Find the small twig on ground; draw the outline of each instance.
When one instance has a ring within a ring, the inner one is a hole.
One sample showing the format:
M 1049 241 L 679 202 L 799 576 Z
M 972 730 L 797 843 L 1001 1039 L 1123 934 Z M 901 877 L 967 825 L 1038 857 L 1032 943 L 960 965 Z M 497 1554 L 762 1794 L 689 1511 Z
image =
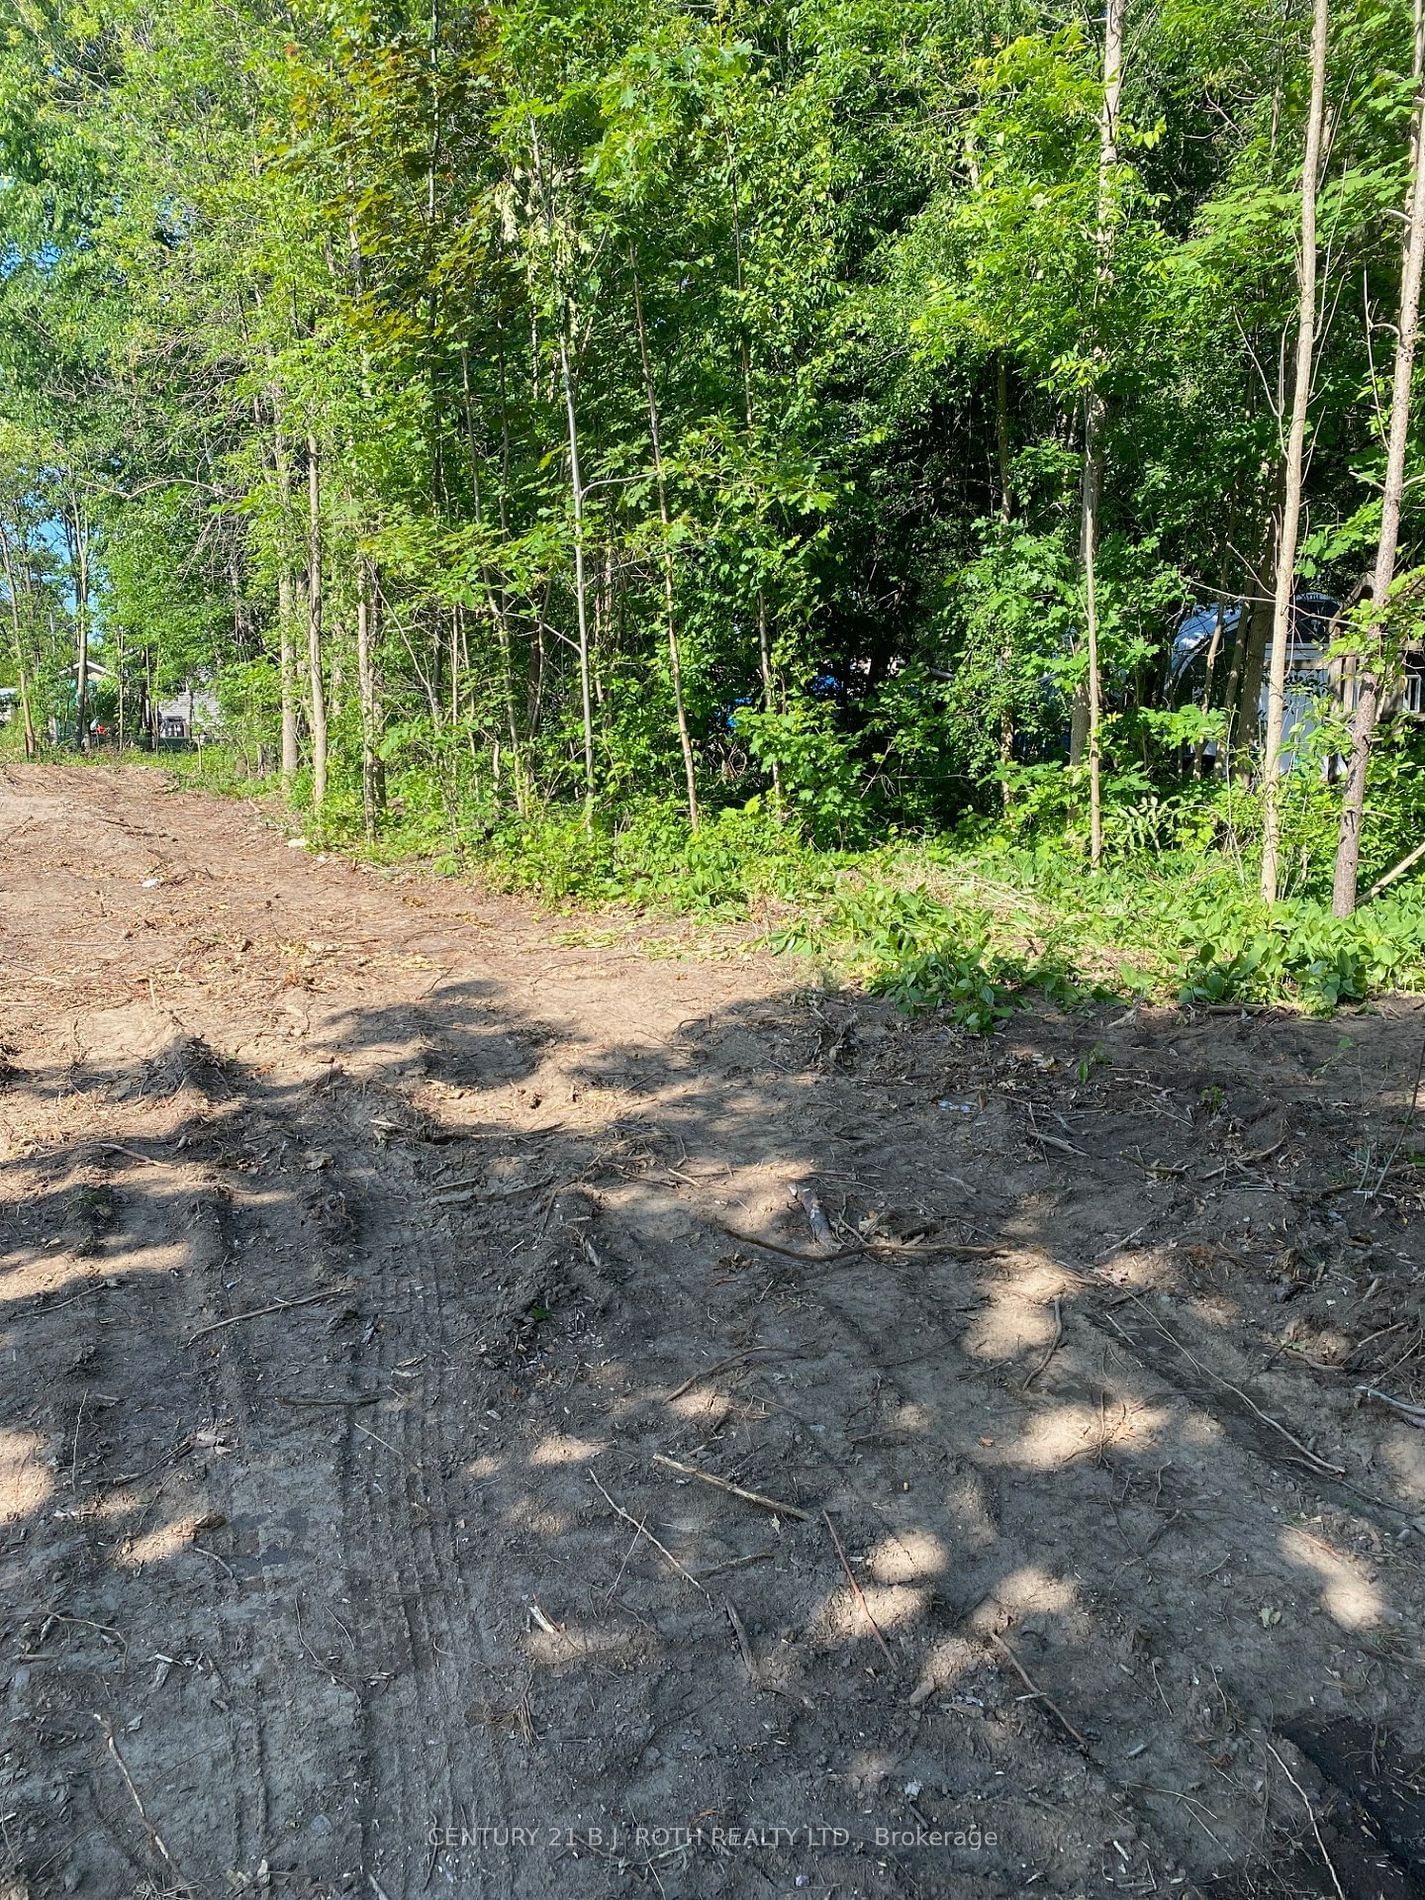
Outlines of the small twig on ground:
M 194 1539 L 189 1542 L 187 1548 L 201 1554 L 217 1565 L 232 1580 L 236 1581 L 236 1576 L 231 1566 L 217 1553 L 200 1544 Z
M 1315 1470 L 1335 1478 L 1344 1478 L 1344 1469 L 1318 1456 L 1277 1419 L 1263 1410 L 1249 1395 L 1195 1356 L 1138 1295 L 1130 1291 L 1124 1296 L 1142 1309 L 1156 1328 L 1190 1363 L 1224 1389 L 1240 1399 L 1258 1419 L 1281 1435 Z
M 1145 1221 L 1136 1228 L 1115 1241 L 1104 1252 L 1097 1256 L 1094 1264 L 1102 1264 L 1111 1258 L 1114 1254 L 1119 1252 L 1144 1232 L 1150 1222 Z
M 730 1559 L 703 1572 L 704 1580 L 708 1581 L 731 1570 L 773 1559 L 777 1553 L 773 1547 Z
M 10 1313 L 6 1317 L 7 1324 L 17 1320 L 40 1316 L 56 1311 L 106 1290 L 118 1290 L 119 1283 L 112 1285 L 107 1280 L 99 1281 L 64 1299 Z
M 1157 1656 L 1149 1658 L 1150 1664 L 1150 1674 L 1157 1694 L 1170 1718 L 1174 1718 L 1174 1712 L 1166 1697 L 1158 1678 L 1157 1672 L 1159 1664 Z M 1216 1572 L 1211 1571 L 1204 1574 L 1210 1576 Z M 1219 1564 L 1215 1569 L 1221 1569 L 1223 1565 Z
M 780 1516 L 786 1516 L 803 1521 L 809 1521 L 811 1514 L 798 1507 L 738 1486 L 727 1480 L 662 1454 L 653 1454 L 653 1462 L 689 1478 L 695 1479 Z
M 493 1187 L 486 1185 L 482 1179 L 463 1179 L 442 1184 L 431 1193 L 430 1198 L 435 1204 L 456 1204 L 476 1198 L 492 1200 L 513 1198 L 525 1193 L 538 1191 L 550 1185 L 556 1178 L 551 1172 L 537 1180 Z
M 1022 1382 L 1020 1390 L 1025 1393 L 1048 1366 L 1062 1341 L 1064 1331 L 1062 1318 L 1061 1297 L 1055 1296 L 1052 1303 L 1054 1326 L 1054 1333 L 1044 1354 Z
M 730 1600 L 724 1599 L 723 1607 L 733 1630 L 749 1681 L 756 1683 L 758 1679 L 758 1670 L 746 1629 L 738 1612 Z
M 413 1475 L 423 1476 L 420 1464 L 412 1461 L 406 1457 L 399 1447 L 380 1434 L 371 1430 L 359 1421 L 353 1421 L 354 1431 L 382 1446 L 395 1456 Z
M 862 1587 L 852 1571 L 841 1541 L 828 1511 L 823 1509 L 822 1515 L 828 1529 L 836 1554 L 857 1602 L 871 1629 L 880 1648 L 891 1666 L 895 1668 L 895 1659 L 867 1602 Z
M 380 1402 L 387 1395 L 383 1390 L 373 1393 L 345 1397 L 339 1396 L 330 1397 L 280 1394 L 270 1395 L 275 1402 L 294 1407 L 362 1407 Z
M 351 1687 L 328 1664 L 322 1661 L 312 1649 L 306 1638 L 302 1625 L 300 1599 L 294 1597 L 294 1606 L 297 1635 L 301 1648 L 319 1672 L 326 1675 L 336 1686 Z
M 646 1538 L 676 1572 L 694 1587 L 711 1606 L 712 1598 L 705 1586 L 682 1565 L 646 1528 L 646 1524 L 635 1519 L 608 1493 L 590 1466 L 586 1468 L 587 1475 L 613 1511 L 638 1534 Z
M 39 1639 L 42 1643 L 51 1625 L 56 1622 L 86 1627 L 94 1630 L 106 1639 L 117 1642 L 127 1657 L 129 1644 L 120 1631 L 113 1627 L 82 1617 L 57 1610 L 49 1610 L 46 1614 Z
M 149 1818 L 131 1775 L 119 1751 L 112 1728 L 102 1715 L 92 1711 L 95 1720 L 103 1731 L 108 1749 L 118 1768 L 144 1827 L 156 1851 L 185 1888 L 189 1886 L 167 1846 Z
M 1000 1636 L 991 1631 L 989 1638 L 991 1645 L 1004 1656 L 1034 1698 L 1043 1702 L 1044 1706 L 1055 1718 L 1064 1731 L 1086 1755 L 1089 1751 L 1087 1741 L 1052 1699 L 1032 1679 L 1009 1644 Z
M 1003 1255 L 1010 1250 L 1001 1244 L 951 1241 L 939 1241 L 902 1243 L 882 1237 L 867 1242 L 867 1250 L 873 1254 L 905 1259 L 926 1258 L 947 1254 L 962 1257 L 995 1258 Z
M 720 1231 L 737 1241 L 786 1258 L 809 1263 L 824 1265 L 867 1255 L 887 1255 L 904 1259 L 929 1258 L 942 1254 L 970 1257 L 997 1257 L 1008 1251 L 1005 1246 L 964 1242 L 942 1242 L 903 1245 L 886 1238 L 875 1238 L 825 1254 L 815 1254 L 795 1249 L 748 1234 L 721 1223 L 716 1223 Z
M 352 1290 L 348 1286 L 292 1300 L 282 1300 L 232 1315 L 227 1318 L 205 1325 L 192 1334 L 186 1343 L 190 1346 L 209 1334 L 249 1319 L 348 1296 Z
M 70 1487 L 72 1492 L 77 1489 L 77 1468 L 81 1430 L 89 1395 L 87 1391 L 82 1395 L 76 1419 L 70 1465 Z
M 1425 1429 L 1425 1409 L 1395 1398 L 1369 1385 L 1356 1385 L 1357 1393 L 1372 1399 L 1396 1412 L 1418 1427 Z
M 1357 1342 L 1344 1356 L 1339 1363 L 1341 1370 L 1346 1367 L 1363 1352 L 1364 1348 L 1376 1340 L 1401 1329 L 1407 1322 L 1398 1321 L 1378 1329 Z M 1278 1352 L 1283 1349 L 1286 1342 L 1277 1348 Z
M 1315 1840 L 1323 1861 L 1330 1875 L 1339 1900 L 1348 1900 L 1345 1891 L 1323 1840 L 1311 1802 L 1305 1790 L 1274 1746 L 1269 1740 L 1265 1746 L 1298 1794 L 1307 1812 Z
M 792 1248 L 745 1233 L 721 1223 L 716 1223 L 720 1231 L 742 1244 L 752 1246 L 792 1260 L 822 1264 L 862 1255 L 868 1251 L 867 1244 L 859 1244 L 828 1254 L 815 1254 Z
M 696 1371 L 665 1396 L 664 1402 L 669 1403 L 681 1397 L 703 1380 L 714 1376 L 760 1354 L 775 1350 L 768 1347 L 751 1347 Z
M 1044 1133 L 1036 1128 L 1036 1135 L 1041 1147 L 1051 1147 L 1058 1151 L 1074 1157 L 1088 1158 L 1086 1151 L 1064 1138 Z
M 798 1186 L 795 1191 L 795 1196 L 806 1215 L 814 1242 L 825 1252 L 835 1251 L 835 1243 L 830 1222 L 819 1199 L 809 1186 Z

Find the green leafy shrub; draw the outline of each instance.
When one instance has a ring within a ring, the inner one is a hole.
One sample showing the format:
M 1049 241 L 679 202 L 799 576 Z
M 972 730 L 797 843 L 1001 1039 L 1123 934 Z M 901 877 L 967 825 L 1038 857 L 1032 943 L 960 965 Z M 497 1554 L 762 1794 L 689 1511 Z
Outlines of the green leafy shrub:
M 1336 919 L 1324 903 L 1300 899 L 1277 905 L 1269 912 L 1248 903 L 1213 917 L 1211 932 L 1194 949 L 1179 994 L 1183 1002 L 1293 1002 L 1320 1012 L 1391 989 L 1425 988 L 1425 902 L 1417 898 L 1379 901 L 1346 919 Z

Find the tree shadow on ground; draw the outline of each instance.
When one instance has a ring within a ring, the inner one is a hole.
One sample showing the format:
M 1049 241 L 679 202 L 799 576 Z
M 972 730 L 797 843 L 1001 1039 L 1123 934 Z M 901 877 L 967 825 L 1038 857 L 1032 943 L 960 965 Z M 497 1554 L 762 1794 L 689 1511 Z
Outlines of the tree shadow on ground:
M 1327 1271 L 1302 1302 L 1385 1261 L 1351 1262 L 1326 1194 L 1308 1202 L 1240 1114 L 1235 1129 L 1196 1113 L 1190 1027 L 1163 1029 L 1173 1061 L 1129 1025 L 1027 1019 L 983 1045 L 853 999 L 748 1004 L 690 1021 L 660 1045 L 571 1035 L 488 980 L 436 982 L 419 998 L 307 1015 L 297 1064 L 244 1062 L 154 1019 L 7 1082 L 8 1119 L 39 1130 L 1 1167 L 0 1346 L 12 1369 L 0 1433 L 0 1508 L 9 1581 L 6 1853 L 17 1893 L 221 1891 L 234 1882 L 296 1892 L 605 1894 L 640 1882 L 671 1896 L 796 1890 L 983 1895 L 1039 1891 L 1321 1891 L 1328 1861 L 1350 1893 L 1417 1891 L 1419 1846 L 1388 1797 L 1420 1753 L 1420 1573 L 1402 1537 L 1423 1497 L 1390 1423 L 1371 1425 L 1307 1364 L 1252 1359 L 1268 1237 L 1284 1212 Z M 1395 1766 L 1334 1777 L 1306 1727 L 1390 1727 Z M 46 1140 L 55 1101 L 86 1094 L 91 1132 Z M 1238 1277 L 1220 1278 L 1242 1201 L 1259 1226 Z M 1248 1054 L 1235 1043 L 1210 1065 L 1248 1103 Z M 1236 1156 L 1210 1215 L 1198 1179 L 1219 1152 Z M 819 1250 L 794 1189 L 814 1196 L 833 1233 Z

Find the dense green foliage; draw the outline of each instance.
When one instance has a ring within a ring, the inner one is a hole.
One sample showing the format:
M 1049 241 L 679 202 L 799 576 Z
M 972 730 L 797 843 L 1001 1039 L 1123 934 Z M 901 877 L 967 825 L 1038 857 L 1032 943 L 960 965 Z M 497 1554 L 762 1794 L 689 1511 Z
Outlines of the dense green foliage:
M 1102 22 L 1063 0 L 737 0 L 708 11 L 661 0 L 496 0 L 495 5 L 21 0 L 0 37 L 0 684 L 20 685 L 38 740 L 87 742 L 91 718 L 135 741 L 165 695 L 211 690 L 230 766 L 281 780 L 319 834 L 486 867 L 545 894 L 726 907 L 780 897 L 818 915 L 817 937 L 911 1004 L 946 998 L 971 1027 L 991 1025 L 1016 987 L 1179 986 L 1201 997 L 1336 999 L 1425 978 L 1421 912 L 1395 893 L 1340 926 L 1325 911 L 1338 793 L 1318 766 L 1341 740 L 1329 717 L 1287 790 L 1284 905 L 1268 911 L 1247 896 L 1258 837 L 1254 747 L 1293 337 L 1309 14 L 1290 0 L 1133 0 L 1113 163 L 1104 163 Z M 1332 16 L 1321 311 L 1300 579 L 1353 602 L 1375 547 L 1417 52 L 1404 0 L 1337 0 Z M 1104 404 L 1097 594 L 1104 711 L 1105 868 L 1085 885 L 1086 768 L 1068 760 L 1071 711 L 1085 684 L 1084 421 L 1089 394 Z M 1418 829 L 1417 726 L 1394 719 L 1372 759 L 1363 859 L 1368 879 L 1403 856 Z M 1168 649 L 1187 604 L 1242 600 L 1249 606 L 1193 695 L 1169 690 Z M 1404 521 L 1396 647 L 1416 634 L 1425 539 L 1416 485 Z

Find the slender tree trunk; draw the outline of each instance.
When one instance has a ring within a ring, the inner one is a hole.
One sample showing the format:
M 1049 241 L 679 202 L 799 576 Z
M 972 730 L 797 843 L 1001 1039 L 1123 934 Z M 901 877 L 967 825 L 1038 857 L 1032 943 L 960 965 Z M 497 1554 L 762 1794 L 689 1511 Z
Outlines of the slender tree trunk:
M 1373 611 L 1358 672 L 1358 695 L 1351 726 L 1351 746 L 1340 818 L 1333 887 L 1333 913 L 1338 917 L 1350 916 L 1356 905 L 1362 823 L 1370 752 L 1378 716 L 1386 650 L 1388 597 L 1394 581 L 1406 472 L 1413 371 L 1418 344 L 1422 275 L 1425 264 L 1425 87 L 1421 83 L 1425 52 L 1422 48 L 1422 12 L 1417 0 L 1415 70 L 1417 93 L 1412 123 L 1411 170 L 1407 202 L 1407 234 L 1403 265 L 1381 525 L 1372 584 Z
M 650 433 L 660 519 L 663 531 L 662 556 L 666 635 L 677 726 L 684 767 L 687 802 L 691 830 L 697 831 L 699 824 L 695 761 L 683 692 L 680 648 L 676 622 L 673 554 L 670 536 L 670 516 L 662 452 L 658 408 L 647 343 L 646 325 L 636 271 L 633 277 L 633 296 L 641 364 L 649 415 Z
M 517 715 L 511 622 L 507 589 L 502 579 L 500 594 L 500 635 L 504 668 L 507 716 L 515 762 L 515 788 L 517 808 L 522 816 L 527 812 L 529 798 L 529 781 Z M 508 543 L 510 536 L 508 503 L 511 481 L 511 449 L 507 371 L 504 326 L 497 316 L 497 358 L 500 412 L 500 478 L 497 488 L 498 511 L 502 538 Z M 533 676 L 536 665 L 542 669 L 542 623 L 537 636 L 541 646 L 539 661 L 534 663 L 527 656 L 524 669 L 526 713 L 534 703 Z M 526 736 L 531 742 L 535 736 L 535 722 L 527 717 Z
M 29 689 L 29 682 L 16 576 L 7 534 L 0 528 L 0 549 L 10 601 L 13 643 L 23 728 L 24 757 L 31 760 L 36 756 L 37 747 Z
M 1275 903 L 1279 886 L 1281 764 L 1285 708 L 1285 689 L 1293 616 L 1295 573 L 1302 507 L 1306 428 L 1314 363 L 1318 264 L 1317 235 L 1317 195 L 1322 161 L 1330 0 L 1314 0 L 1311 52 L 1311 86 L 1301 192 L 1298 327 L 1291 413 L 1286 451 L 1282 517 L 1278 545 L 1263 773 L 1263 840 L 1261 891 L 1264 902 Z
M 284 794 L 290 796 L 300 763 L 298 725 L 298 689 L 295 638 L 295 588 L 285 549 L 286 538 L 291 526 L 291 471 L 284 441 L 279 430 L 276 440 L 276 456 L 280 498 L 284 524 L 284 553 L 278 580 L 279 660 L 281 707 L 281 777 Z
M 516 808 L 522 817 L 528 807 L 516 700 L 508 592 L 499 575 L 485 572 L 484 583 L 499 654 L 500 682 Z M 468 350 L 462 347 L 461 354 L 463 412 L 474 515 L 477 525 L 484 526 L 485 514 L 470 381 Z M 508 538 L 505 491 L 508 481 L 508 420 L 502 415 L 502 463 L 500 479 L 497 483 L 502 537 Z M 500 373 L 503 410 L 504 371 L 503 366 L 503 335 L 500 331 Z M 499 741 L 495 744 L 495 783 L 499 784 Z
M 364 833 L 369 843 L 374 838 L 384 803 L 384 787 L 378 750 L 380 715 L 374 660 L 378 591 L 371 562 L 364 554 L 357 562 L 357 661 L 362 737 L 362 789 Z
M 292 529 L 292 474 L 287 442 L 283 429 L 280 388 L 274 381 L 269 392 L 273 427 L 272 458 L 276 479 L 281 520 L 281 562 L 277 578 L 280 714 L 280 769 L 283 794 L 289 798 L 300 763 L 298 724 L 298 687 L 294 629 L 295 591 L 288 551 Z M 260 404 L 254 397 L 254 416 L 260 428 L 263 421 Z
M 457 726 L 460 719 L 463 682 L 461 609 L 456 602 L 451 609 L 448 645 L 450 676 L 450 716 L 452 728 Z
M 121 625 L 115 628 L 115 677 L 117 697 L 116 716 L 116 739 L 118 749 L 121 755 L 125 745 L 126 727 L 125 643 Z
M 592 831 L 595 796 L 591 661 L 585 546 L 585 488 L 582 480 L 575 386 L 571 360 L 569 300 L 560 292 L 557 312 L 559 373 L 565 414 L 574 534 L 574 577 L 583 743 L 584 812 L 586 829 Z M 547 242 L 551 247 L 551 260 L 557 276 L 558 265 L 552 254 L 554 238 L 554 210 L 544 176 L 535 120 L 529 121 L 532 154 Z M 536 336 L 533 354 L 537 393 L 539 361 Z
M 310 730 L 312 753 L 312 808 L 319 816 L 326 799 L 328 770 L 328 733 L 322 650 L 323 592 L 319 456 L 315 435 L 307 433 L 307 465 L 308 487 L 307 663 L 310 704 Z
M 739 185 L 731 138 L 729 132 L 726 137 L 729 166 L 735 282 L 739 300 L 739 356 L 743 386 L 745 422 L 749 439 L 754 429 L 754 406 L 750 352 L 741 306 L 745 285 Z M 776 709 L 777 698 L 765 584 L 759 584 L 756 596 L 759 665 L 763 692 L 763 708 L 770 713 Z M 774 756 L 772 767 L 773 791 L 779 809 L 782 801 L 782 776 L 780 763 Z
M 1012 483 L 1007 366 L 1002 352 L 996 359 L 996 394 L 995 405 L 996 455 L 999 486 L 999 514 L 1001 521 L 1007 524 L 1014 518 L 1014 500 Z
M 1219 559 L 1216 618 L 1207 656 L 1203 696 L 1203 710 L 1208 713 L 1212 711 L 1213 691 L 1224 643 L 1225 620 L 1229 607 L 1228 587 L 1229 579 L 1228 549 L 1232 539 L 1231 516 L 1229 516 L 1228 532 Z M 1194 751 L 1193 772 L 1199 781 L 1205 776 L 1207 738 L 1197 741 Z
M 1105 406 L 1095 390 L 1085 397 L 1085 446 L 1081 501 L 1081 560 L 1085 595 L 1087 666 L 1085 689 L 1085 737 L 1090 789 L 1090 861 L 1095 868 L 1101 864 L 1103 851 L 1101 741 L 1101 688 L 1096 567 L 1100 500 L 1103 464 L 1100 436 Z M 1110 14 L 1116 1 L 1110 0 Z
M 1102 431 L 1107 411 L 1096 376 L 1084 399 L 1084 430 L 1080 546 L 1085 595 L 1087 662 L 1084 720 L 1090 787 L 1090 858 L 1096 868 L 1102 861 L 1101 679 L 1099 657 L 1099 627 L 1096 568 L 1103 471 Z M 1102 101 L 1100 109 L 1096 246 L 1099 258 L 1098 281 L 1100 292 L 1110 284 L 1112 271 L 1111 182 L 1117 162 L 1117 129 L 1122 80 L 1125 0 L 1106 0 Z
M 1224 774 L 1230 773 L 1239 720 L 1239 706 L 1252 609 L 1250 600 L 1244 597 L 1234 637 L 1223 699 L 1224 725 L 1220 764 Z
M 1013 520 L 1014 506 L 1011 465 L 1007 366 L 1002 352 L 996 359 L 995 421 L 1000 521 L 1007 526 Z M 1008 771 L 1013 759 L 1015 732 L 1013 702 L 1007 695 L 1002 705 L 999 735 L 999 755 L 1001 770 L 1001 796 L 1003 809 L 1008 811 L 1012 801 Z M 1012 643 L 1006 641 L 1000 648 L 1001 682 L 1007 694 L 1013 659 Z
M 776 709 L 775 675 L 773 670 L 768 607 L 764 588 L 759 587 L 756 600 L 760 667 L 762 680 L 764 709 L 769 712 Z M 774 755 L 772 770 L 774 794 L 779 804 L 782 798 L 782 778 L 780 764 Z
M 289 795 L 299 767 L 297 695 L 297 667 L 294 634 L 294 590 L 291 573 L 284 568 L 278 577 L 279 663 L 281 718 L 281 778 L 284 794 Z
M 583 737 L 585 825 L 592 830 L 595 791 L 590 649 L 585 562 L 584 513 L 585 494 L 580 465 L 576 402 L 570 359 L 566 319 L 560 318 L 559 361 L 566 418 L 574 528 L 574 575 Z
M 75 748 L 82 753 L 89 752 L 89 670 L 90 658 L 88 524 L 77 498 L 72 497 L 66 528 L 74 590 L 76 661 L 75 684 Z

